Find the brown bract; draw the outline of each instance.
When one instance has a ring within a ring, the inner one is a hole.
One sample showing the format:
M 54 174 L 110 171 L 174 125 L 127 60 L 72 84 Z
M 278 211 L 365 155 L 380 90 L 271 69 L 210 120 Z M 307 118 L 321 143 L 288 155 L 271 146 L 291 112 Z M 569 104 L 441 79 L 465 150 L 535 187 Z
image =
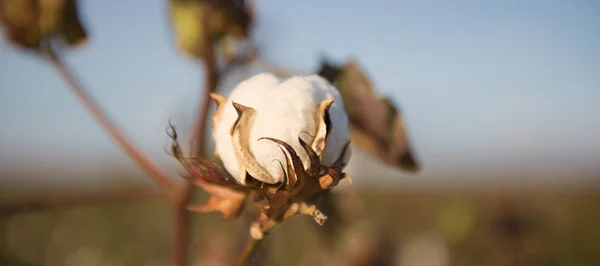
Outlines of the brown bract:
M 230 176 L 218 165 L 202 157 L 188 158 L 184 156 L 178 141 L 175 127 L 169 123 L 169 131 L 166 133 L 172 138 L 171 153 L 183 166 L 191 176 L 192 181 L 197 185 L 210 194 L 210 198 L 205 204 L 188 206 L 189 210 L 201 212 L 221 212 L 224 219 L 228 219 L 237 217 L 241 211 L 249 192 L 248 189 L 236 183 L 234 179 Z
M 238 114 L 238 117 L 231 128 L 230 133 L 232 141 L 232 145 L 235 152 L 236 159 L 241 167 L 240 172 L 249 179 L 256 179 L 264 181 L 274 179 L 265 168 L 260 165 L 256 160 L 249 147 L 250 129 L 253 124 L 256 112 L 253 108 L 249 107 L 233 102 L 233 106 Z
M 310 160 L 310 167 L 305 169 L 300 158 L 293 148 L 288 144 L 282 141 L 272 138 L 265 137 L 259 140 L 268 140 L 279 144 L 286 152 L 286 165 L 284 182 L 275 190 L 267 188 L 263 188 L 259 190 L 260 196 L 267 200 L 267 204 L 263 205 L 268 217 L 277 219 L 283 210 L 288 209 L 281 206 L 287 206 L 294 202 L 313 202 L 319 196 L 330 190 L 338 184 L 341 179 L 350 177 L 341 171 L 344 167 L 343 163 L 343 159 L 349 145 L 349 141 L 345 146 L 342 153 L 332 166 L 325 166 L 320 163 L 319 155 L 306 143 L 300 138 L 297 139 L 309 156 Z
M 334 65 L 327 62 L 322 63 L 319 74 L 328 80 L 338 88 L 343 99 L 345 110 L 349 117 L 349 128 L 353 143 L 387 164 L 411 172 L 417 172 L 421 167 L 413 154 L 403 117 L 398 107 L 387 98 L 379 96 L 372 83 L 356 62 L 352 61 L 340 66 Z

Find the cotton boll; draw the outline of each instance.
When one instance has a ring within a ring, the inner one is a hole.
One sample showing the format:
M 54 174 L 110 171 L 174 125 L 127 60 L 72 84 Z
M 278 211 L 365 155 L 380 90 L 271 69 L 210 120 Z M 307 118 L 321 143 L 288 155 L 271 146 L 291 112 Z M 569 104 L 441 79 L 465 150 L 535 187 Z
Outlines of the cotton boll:
M 278 145 L 267 140 L 257 140 L 262 137 L 272 137 L 290 144 L 298 154 L 307 168 L 309 163 L 308 156 L 297 140 L 299 136 L 307 143 L 311 143 L 316 134 L 317 126 L 316 113 L 318 104 L 325 100 L 336 97 L 329 110 L 329 114 L 333 127 L 328 136 L 322 156 L 322 163 L 327 166 L 331 165 L 340 155 L 344 145 L 350 140 L 348 129 L 348 119 L 344 109 L 342 99 L 337 89 L 322 77 L 315 75 L 292 77 L 284 81 L 279 80 L 276 76 L 270 73 L 263 73 L 254 76 L 242 82 L 235 87 L 221 109 L 219 116 L 213 128 L 213 136 L 216 143 L 216 149 L 227 171 L 239 182 L 243 184 L 245 180 L 245 168 L 237 161 L 230 131 L 238 115 L 232 103 L 234 102 L 254 109 L 256 113 L 249 132 L 249 149 L 259 165 L 263 167 L 270 176 L 266 178 L 256 178 L 266 183 L 274 184 L 283 180 L 283 173 L 279 161 L 285 165 L 285 157 Z M 349 160 L 351 151 L 346 153 L 345 163 Z
M 232 104 L 232 98 L 240 103 L 249 107 L 254 107 L 263 105 L 265 101 L 264 98 L 256 97 L 258 95 L 269 95 L 268 90 L 272 89 L 279 84 L 280 80 L 274 75 L 270 73 L 260 73 L 238 84 L 232 91 L 226 102 L 224 102 L 220 112 L 218 121 L 213 121 L 213 138 L 215 142 L 216 150 L 226 170 L 238 181 L 243 184 L 244 176 L 240 165 L 237 161 L 233 148 L 230 132 L 232 126 L 238 116 Z

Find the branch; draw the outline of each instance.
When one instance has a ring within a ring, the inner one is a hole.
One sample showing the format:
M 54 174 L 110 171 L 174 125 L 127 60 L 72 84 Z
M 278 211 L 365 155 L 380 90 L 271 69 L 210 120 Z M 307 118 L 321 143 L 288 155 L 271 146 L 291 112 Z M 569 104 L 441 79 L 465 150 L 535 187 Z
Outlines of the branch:
M 192 191 L 192 183 L 186 180 L 182 187 L 180 188 L 173 206 L 173 227 L 172 252 L 171 259 L 172 257 L 171 265 L 176 266 L 184 266 L 188 264 L 188 253 L 190 236 L 189 238 L 190 230 L 190 221 L 189 212 L 186 207 Z
M 250 238 L 246 244 L 242 253 L 236 264 L 236 265 L 241 266 L 251 265 L 252 259 L 254 254 L 257 249 L 259 244 L 262 243 L 258 240 L 252 237 L 250 237 Z
M 119 130 L 113 121 L 111 121 L 105 113 L 92 97 L 77 80 L 70 69 L 62 61 L 59 55 L 50 50 L 47 57 L 53 66 L 57 69 L 61 76 L 67 83 L 72 91 L 82 103 L 92 114 L 95 118 L 114 140 L 133 160 L 137 165 L 141 168 L 160 186 L 170 195 L 175 191 L 175 186 L 169 179 L 168 175 L 148 158 L 139 148 L 134 145 L 132 141 L 127 138 L 123 132 Z
M 153 188 L 154 189 L 121 190 L 123 191 L 105 191 L 89 193 L 82 195 L 78 195 L 66 196 L 62 195 L 58 196 L 47 196 L 18 202 L 6 203 L 0 205 L 0 216 L 11 215 L 19 213 L 23 213 L 48 209 L 66 208 L 81 205 L 90 205 L 110 203 L 120 203 L 130 201 L 158 198 L 164 196 L 164 191 Z

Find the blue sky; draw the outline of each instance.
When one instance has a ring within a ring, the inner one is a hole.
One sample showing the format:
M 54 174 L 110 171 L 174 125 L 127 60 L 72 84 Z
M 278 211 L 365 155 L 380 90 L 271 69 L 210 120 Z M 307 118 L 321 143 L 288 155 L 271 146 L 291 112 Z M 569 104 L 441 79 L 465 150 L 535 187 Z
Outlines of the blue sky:
M 320 56 L 324 54 L 336 62 L 354 58 L 365 68 L 383 95 L 393 98 L 404 111 L 417 154 L 427 167 L 440 169 L 477 167 L 492 169 L 526 168 L 599 170 L 600 154 L 600 1 L 441 1 L 254 1 L 259 18 L 255 33 L 257 43 L 265 47 L 265 56 L 281 65 L 307 71 L 316 70 Z M 169 143 L 164 131 L 168 119 L 191 114 L 203 78 L 198 65 L 175 51 L 163 0 L 97 1 L 81 1 L 82 13 L 91 37 L 86 47 L 68 54 L 67 61 L 91 92 L 120 126 L 161 164 L 171 162 L 162 149 Z M 69 92 L 60 78 L 47 64 L 2 43 L 0 49 L 0 161 L 43 160 L 50 162 L 83 161 L 103 162 L 125 158 Z

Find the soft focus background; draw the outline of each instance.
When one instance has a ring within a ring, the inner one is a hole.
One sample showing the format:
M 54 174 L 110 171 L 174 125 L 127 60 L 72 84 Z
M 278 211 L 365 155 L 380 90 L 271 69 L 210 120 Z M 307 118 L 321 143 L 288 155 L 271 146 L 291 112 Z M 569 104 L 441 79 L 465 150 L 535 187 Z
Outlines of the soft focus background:
M 417 159 L 423 164 L 419 174 L 407 174 L 384 165 L 356 151 L 348 171 L 356 182 L 349 190 L 343 182 L 336 190 L 346 226 L 336 238 L 335 255 L 330 252 L 319 228 L 308 217 L 295 218 L 269 237 L 269 265 L 346 265 L 343 258 L 369 256 L 381 259 L 363 265 L 600 265 L 600 211 L 600 51 L 600 2 L 594 1 L 348 1 L 253 1 L 256 14 L 254 37 L 267 59 L 281 66 L 306 73 L 317 71 L 321 57 L 340 63 L 355 58 L 373 80 L 380 93 L 400 104 Z M 122 188 L 153 187 L 151 182 L 111 140 L 66 88 L 64 83 L 48 64 L 3 42 L 0 46 L 0 202 L 11 202 L 43 196 L 56 197 Z M 203 78 L 200 65 L 177 53 L 166 13 L 165 0 L 80 1 L 81 15 L 90 36 L 86 46 L 68 54 L 67 61 L 91 92 L 114 119 L 153 159 L 176 175 L 180 167 L 164 150 L 170 142 L 164 130 L 170 117 L 181 130 L 189 130 Z M 0 217 L 0 265 L 168 265 L 170 224 L 167 205 L 150 194 L 140 199 L 95 204 L 73 205 Z M 198 266 L 228 264 L 239 254 L 239 239 L 247 236 L 244 220 L 222 222 L 216 214 L 195 214 L 194 251 Z M 222 94 L 249 75 L 263 71 L 259 66 L 248 66 L 232 72 L 222 85 Z

